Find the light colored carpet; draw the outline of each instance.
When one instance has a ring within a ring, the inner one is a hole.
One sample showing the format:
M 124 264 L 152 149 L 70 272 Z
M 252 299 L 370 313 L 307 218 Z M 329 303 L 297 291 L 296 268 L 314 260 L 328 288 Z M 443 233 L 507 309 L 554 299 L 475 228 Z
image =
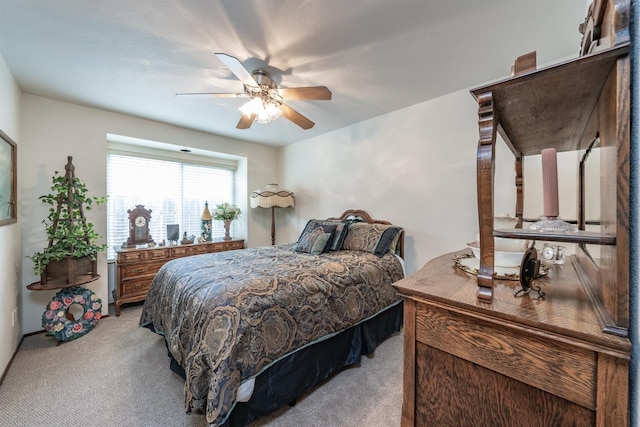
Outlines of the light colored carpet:
M 0 426 L 15 427 L 38 427 L 46 425 L 123 426 L 185 426 L 198 427 L 207 425 L 204 415 L 184 413 L 183 380 L 169 369 L 169 361 L 162 338 L 146 329 L 137 327 L 141 307 L 124 307 L 120 317 L 111 316 L 101 320 L 91 332 L 80 338 L 57 346 L 54 338 L 39 334 L 25 338 L 0 388 Z M 345 370 L 314 389 L 298 401 L 297 405 L 285 408 L 253 423 L 252 427 L 299 426 L 319 427 L 332 426 L 399 426 L 402 400 L 402 332 L 391 337 L 381 344 L 372 357 L 363 357 L 361 364 Z

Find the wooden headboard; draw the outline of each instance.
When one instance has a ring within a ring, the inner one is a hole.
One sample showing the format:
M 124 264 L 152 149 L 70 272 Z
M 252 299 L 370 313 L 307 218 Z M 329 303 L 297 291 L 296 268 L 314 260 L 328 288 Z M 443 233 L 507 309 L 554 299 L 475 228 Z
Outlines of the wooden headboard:
M 367 212 L 363 210 L 354 209 L 350 209 L 345 211 L 338 217 L 332 217 L 327 219 L 332 220 L 344 220 L 352 218 L 356 218 L 370 224 L 374 224 L 395 225 L 388 221 L 384 220 L 377 220 L 372 218 Z M 400 257 L 404 259 L 404 230 L 401 230 L 397 248 L 396 252 Z

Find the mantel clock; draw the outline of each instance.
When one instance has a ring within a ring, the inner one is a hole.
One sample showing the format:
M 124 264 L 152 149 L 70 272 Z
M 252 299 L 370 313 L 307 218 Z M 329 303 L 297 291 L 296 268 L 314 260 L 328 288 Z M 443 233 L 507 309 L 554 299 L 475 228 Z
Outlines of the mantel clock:
M 127 211 L 129 215 L 129 236 L 127 240 L 123 245 L 124 248 L 130 248 L 145 244 L 155 244 L 149 231 L 149 225 L 151 218 L 151 209 L 144 209 L 144 205 L 136 205 L 136 207 Z

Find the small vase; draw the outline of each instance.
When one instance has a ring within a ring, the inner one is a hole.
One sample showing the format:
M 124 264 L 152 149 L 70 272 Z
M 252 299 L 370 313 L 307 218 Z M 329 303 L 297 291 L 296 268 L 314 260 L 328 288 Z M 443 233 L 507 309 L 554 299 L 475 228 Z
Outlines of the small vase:
M 224 221 L 224 225 L 225 231 L 224 240 L 231 240 L 230 231 L 231 220 L 226 220 Z
M 205 202 L 205 206 L 203 212 L 201 216 L 201 236 L 204 241 L 208 242 L 212 241 L 211 226 L 212 228 L 212 217 L 208 207 L 208 202 Z

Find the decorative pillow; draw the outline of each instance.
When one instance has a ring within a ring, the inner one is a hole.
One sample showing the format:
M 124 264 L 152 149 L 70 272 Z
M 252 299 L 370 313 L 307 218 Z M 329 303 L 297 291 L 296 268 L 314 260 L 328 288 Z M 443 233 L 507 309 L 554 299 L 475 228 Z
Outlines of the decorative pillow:
M 389 252 L 396 254 L 399 254 L 400 250 L 398 246 L 402 232 L 402 230 L 400 230 L 395 236 L 391 242 L 390 246 L 389 247 Z
M 331 241 L 330 247 L 329 251 L 336 251 L 341 250 L 344 240 L 346 237 L 350 224 L 354 222 L 353 220 L 346 220 L 342 221 L 338 220 L 325 220 L 320 222 L 323 224 L 336 224 L 337 226 L 333 237 Z
M 345 238 L 347 234 L 349 225 L 354 221 L 352 220 L 332 220 L 310 219 L 306 225 L 304 231 L 303 229 L 302 236 L 310 228 L 320 225 L 336 225 L 335 231 L 328 247 L 326 251 L 334 251 L 341 250 L 342 245 Z
M 305 227 L 299 238 L 297 243 L 294 247 L 294 251 L 304 253 L 309 253 L 313 255 L 317 255 L 329 251 L 332 239 L 337 228 L 338 224 L 323 224 L 311 219 Z
M 378 256 L 382 256 L 389 251 L 394 251 L 398 241 L 402 228 L 391 225 L 361 223 L 357 222 L 350 225 L 345 239 L 342 248 L 346 250 L 355 250 L 373 253 Z

